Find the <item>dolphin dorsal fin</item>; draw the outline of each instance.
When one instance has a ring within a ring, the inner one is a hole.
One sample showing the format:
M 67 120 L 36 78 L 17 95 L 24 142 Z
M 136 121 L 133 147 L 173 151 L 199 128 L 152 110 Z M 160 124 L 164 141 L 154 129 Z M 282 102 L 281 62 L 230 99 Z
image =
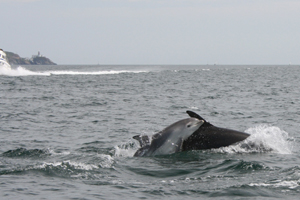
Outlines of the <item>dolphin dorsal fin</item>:
M 201 116 L 196 113 L 192 111 L 189 111 L 189 110 L 185 112 L 191 117 L 196 118 L 200 120 L 203 120 L 205 122 L 207 121 L 201 117 Z
M 186 113 L 191 117 L 196 118 L 200 120 L 203 120 L 204 121 L 204 125 L 203 123 L 202 127 L 213 126 L 213 125 L 206 121 L 206 120 L 196 113 L 192 111 L 187 110 Z

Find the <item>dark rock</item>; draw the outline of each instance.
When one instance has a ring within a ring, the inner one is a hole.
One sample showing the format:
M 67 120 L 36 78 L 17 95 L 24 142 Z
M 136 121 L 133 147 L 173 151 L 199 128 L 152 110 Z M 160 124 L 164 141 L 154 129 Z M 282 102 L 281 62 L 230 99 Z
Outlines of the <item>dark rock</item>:
M 53 62 L 48 58 L 40 55 L 32 56 L 32 58 L 30 59 L 20 57 L 19 55 L 11 52 L 4 52 L 6 53 L 8 62 L 12 65 L 55 65 L 57 64 Z

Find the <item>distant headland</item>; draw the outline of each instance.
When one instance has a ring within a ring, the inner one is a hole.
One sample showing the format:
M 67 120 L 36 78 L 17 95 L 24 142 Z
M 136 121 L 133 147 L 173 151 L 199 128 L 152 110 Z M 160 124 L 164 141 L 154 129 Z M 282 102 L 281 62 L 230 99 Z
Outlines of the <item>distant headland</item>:
M 12 65 L 57 65 L 57 64 L 53 62 L 48 58 L 40 54 L 40 52 L 39 51 L 37 55 L 34 55 L 30 58 L 23 58 L 21 57 L 17 54 L 10 52 L 5 51 L 5 54 L 6 52 L 8 62 Z

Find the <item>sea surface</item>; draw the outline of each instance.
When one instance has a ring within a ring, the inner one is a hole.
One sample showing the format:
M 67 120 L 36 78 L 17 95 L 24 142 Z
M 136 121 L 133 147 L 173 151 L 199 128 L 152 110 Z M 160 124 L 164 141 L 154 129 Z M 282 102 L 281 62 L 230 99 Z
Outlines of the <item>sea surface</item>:
M 128 65 L 120 66 L 83 65 L 67 66 L 13 66 L 11 70 L 0 69 L 0 199 L 205 199 L 209 198 L 222 199 L 299 199 L 300 190 L 300 66 L 220 66 L 216 65 L 172 66 L 132 66 Z M 185 110 L 192 110 L 214 125 L 246 132 L 252 135 L 246 140 L 228 147 L 208 150 L 181 152 L 170 155 L 151 157 L 132 157 L 140 144 L 131 137 L 139 134 L 150 135 L 155 134 L 174 122 L 188 117 Z

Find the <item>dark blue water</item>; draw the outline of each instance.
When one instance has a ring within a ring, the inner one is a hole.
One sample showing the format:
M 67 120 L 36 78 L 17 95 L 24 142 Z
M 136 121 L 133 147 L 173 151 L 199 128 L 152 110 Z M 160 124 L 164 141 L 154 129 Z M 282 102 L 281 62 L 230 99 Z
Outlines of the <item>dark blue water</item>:
M 16 66 L 10 71 L 0 69 L 0 199 L 117 199 L 121 198 L 136 199 L 194 199 L 214 197 L 219 199 L 264 198 L 280 198 L 293 199 L 298 198 L 300 190 L 300 158 L 299 154 L 300 138 L 299 128 L 300 120 L 300 66 L 27 66 L 22 68 Z M 131 137 L 138 134 L 152 135 L 174 122 L 188 117 L 185 110 L 193 110 L 214 125 L 243 131 L 252 134 L 247 140 L 229 147 L 211 150 L 183 152 L 165 156 L 151 157 L 132 157 L 139 146 Z

